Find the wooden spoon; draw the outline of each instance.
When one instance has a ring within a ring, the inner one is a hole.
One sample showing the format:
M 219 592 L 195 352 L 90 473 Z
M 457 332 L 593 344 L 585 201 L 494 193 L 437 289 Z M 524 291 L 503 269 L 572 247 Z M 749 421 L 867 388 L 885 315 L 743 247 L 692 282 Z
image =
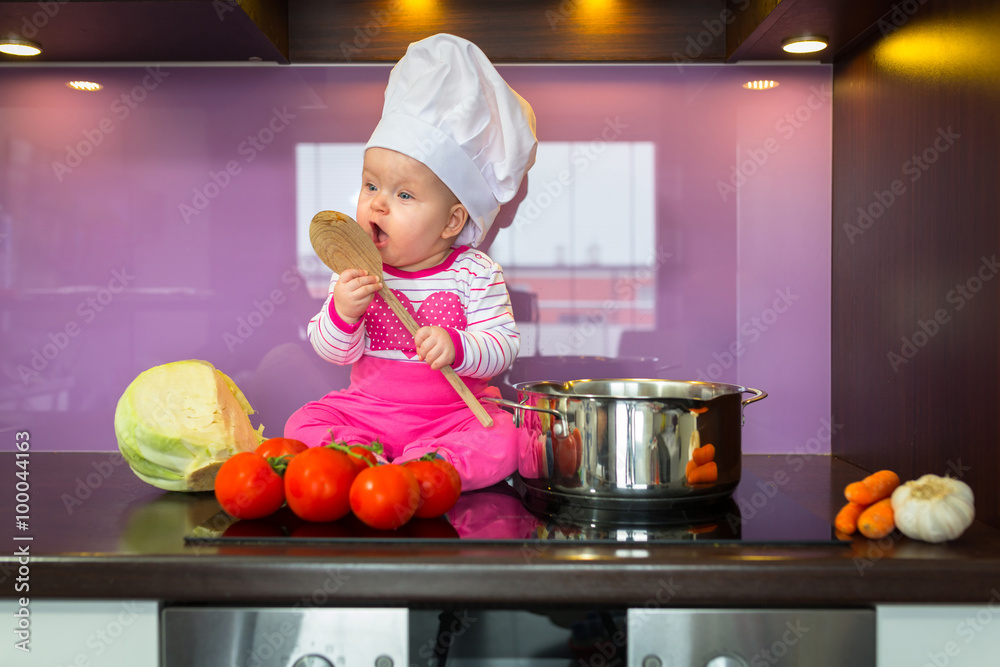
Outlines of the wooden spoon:
M 361 269 L 378 278 L 383 287 L 378 292 L 412 336 L 420 327 L 384 282 L 381 257 L 374 243 L 357 222 L 347 215 L 333 211 L 321 211 L 313 217 L 310 227 L 310 240 L 319 258 L 329 267 L 339 274 L 350 268 Z M 439 369 L 483 426 L 492 427 L 494 422 L 484 408 L 450 366 Z

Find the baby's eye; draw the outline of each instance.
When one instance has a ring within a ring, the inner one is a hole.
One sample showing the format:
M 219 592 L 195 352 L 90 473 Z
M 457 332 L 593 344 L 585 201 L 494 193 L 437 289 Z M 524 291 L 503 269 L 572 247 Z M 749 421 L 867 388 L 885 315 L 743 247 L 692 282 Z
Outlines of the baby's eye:
M 399 194 L 399 198 L 406 200 L 411 199 L 412 197 L 409 193 L 403 192 Z
M 374 192 L 377 191 L 377 187 L 373 184 L 371 183 L 367 183 L 364 185 L 364 189 L 370 192 Z

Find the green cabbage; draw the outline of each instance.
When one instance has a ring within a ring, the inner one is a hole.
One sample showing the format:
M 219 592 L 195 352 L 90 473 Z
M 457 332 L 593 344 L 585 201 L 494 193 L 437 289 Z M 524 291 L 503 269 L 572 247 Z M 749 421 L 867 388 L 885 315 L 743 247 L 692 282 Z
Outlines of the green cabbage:
M 244 395 L 231 379 L 206 360 L 184 360 L 157 366 L 143 372 L 128 386 L 118 402 L 115 414 L 115 430 L 120 451 L 136 475 L 153 486 L 171 491 L 208 491 L 213 489 L 215 474 L 224 461 L 238 452 L 254 450 L 261 443 L 263 426 L 255 431 L 247 415 L 255 413 Z

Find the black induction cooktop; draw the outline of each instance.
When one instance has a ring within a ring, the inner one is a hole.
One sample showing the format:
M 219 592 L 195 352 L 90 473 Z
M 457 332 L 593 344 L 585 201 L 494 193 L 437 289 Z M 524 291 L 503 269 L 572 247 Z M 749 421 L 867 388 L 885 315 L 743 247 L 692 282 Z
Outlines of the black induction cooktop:
M 489 488 L 463 493 L 456 506 L 443 517 L 435 519 L 414 519 L 398 530 L 388 531 L 369 528 L 351 515 L 335 522 L 311 523 L 297 518 L 286 507 L 269 517 L 253 520 L 236 520 L 221 511 L 192 531 L 185 539 L 188 545 L 263 544 L 326 544 L 342 542 L 409 542 L 522 543 L 569 541 L 579 544 L 724 543 L 787 545 L 827 545 L 840 542 L 830 522 L 807 510 L 781 491 L 775 484 L 745 471 L 731 499 L 708 508 L 674 513 L 652 521 L 590 516 L 587 512 L 569 506 L 546 512 L 528 508 L 511 484 L 501 483 Z

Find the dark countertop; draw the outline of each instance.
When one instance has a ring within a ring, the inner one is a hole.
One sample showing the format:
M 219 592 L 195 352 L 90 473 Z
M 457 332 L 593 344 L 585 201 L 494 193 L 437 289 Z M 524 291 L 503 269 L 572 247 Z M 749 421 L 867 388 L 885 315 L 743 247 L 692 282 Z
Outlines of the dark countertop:
M 1 597 L 19 597 L 12 584 L 17 566 L 16 549 L 29 544 L 30 598 L 84 598 L 157 599 L 169 602 L 409 606 L 455 604 L 522 607 L 581 604 L 609 606 L 851 606 L 884 603 L 984 603 L 1000 583 L 1000 532 L 977 521 L 958 541 L 943 545 L 924 544 L 895 534 L 877 542 L 858 537 L 848 544 L 789 546 L 699 542 L 667 544 L 465 543 L 458 540 L 403 544 L 378 542 L 313 545 L 185 545 L 184 536 L 220 511 L 212 494 L 165 493 L 136 479 L 117 453 L 30 453 L 30 515 L 28 531 L 15 530 L 13 483 L 6 483 L 1 514 L 7 544 L 0 559 Z M 744 469 L 763 480 L 778 480 L 782 492 L 808 511 L 830 522 L 842 503 L 842 488 L 865 472 L 841 460 L 824 456 L 745 456 Z M 0 454 L 9 481 L 16 471 L 13 452 Z

